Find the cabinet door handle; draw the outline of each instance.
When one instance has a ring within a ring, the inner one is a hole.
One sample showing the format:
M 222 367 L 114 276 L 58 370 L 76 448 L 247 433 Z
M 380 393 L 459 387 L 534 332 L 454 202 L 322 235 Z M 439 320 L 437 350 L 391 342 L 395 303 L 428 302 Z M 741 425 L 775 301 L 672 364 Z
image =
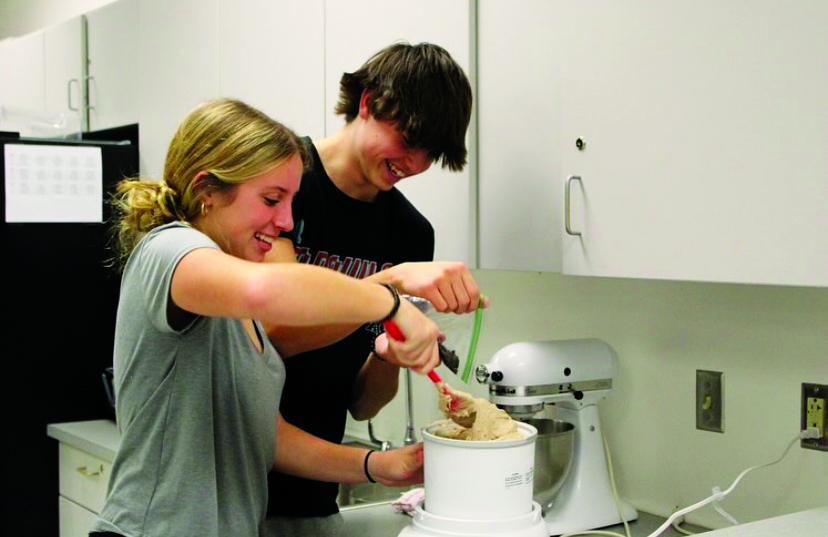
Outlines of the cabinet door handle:
M 96 87 L 94 83 L 95 80 L 93 76 L 85 76 L 87 91 L 87 101 L 86 106 L 87 110 L 93 110 L 95 106 L 92 106 L 92 102 L 91 89 L 92 87 Z
M 582 180 L 580 176 L 571 175 L 567 179 L 565 185 L 565 228 L 567 233 L 572 236 L 580 236 L 583 234 L 579 231 L 573 231 L 571 225 L 571 183 L 575 180 L 580 181 Z
M 77 84 L 80 91 L 80 81 L 77 79 L 70 79 L 68 82 L 67 87 L 68 107 L 70 111 L 77 111 L 80 109 L 72 106 L 72 87 L 73 83 Z
M 103 465 L 100 465 L 99 469 L 95 470 L 91 470 L 84 466 L 76 467 L 76 471 L 82 475 L 88 477 L 92 477 L 102 475 L 104 470 Z

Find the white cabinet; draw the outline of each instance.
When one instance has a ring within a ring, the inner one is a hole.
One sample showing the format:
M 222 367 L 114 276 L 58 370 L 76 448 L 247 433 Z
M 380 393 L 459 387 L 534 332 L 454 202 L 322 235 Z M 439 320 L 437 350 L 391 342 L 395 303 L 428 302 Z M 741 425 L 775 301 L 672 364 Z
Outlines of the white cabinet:
M 60 537 L 87 537 L 91 525 L 104 504 L 113 461 L 120 444 L 120 437 L 115 422 L 108 420 L 53 424 L 47 425 L 47 435 L 58 441 L 59 475 L 59 495 L 58 500 Z
M 138 91 L 136 70 L 138 37 L 137 14 L 137 0 L 120 0 L 97 10 L 21 38 L 8 40 L 0 49 L 0 66 L 3 72 L 16 73 L 0 86 L 0 103 L 11 107 L 24 136 L 46 137 L 73 134 L 92 129 L 101 129 L 137 122 Z M 2 128 L 12 130 L 4 124 Z
M 573 183 L 573 226 L 582 236 L 564 236 L 564 272 L 571 274 L 774 284 L 828 286 L 828 71 L 824 60 L 828 54 L 828 3 L 816 2 L 682 0 L 669 2 L 626 2 L 622 1 L 567 2 L 558 28 L 567 48 L 561 55 L 562 176 L 579 175 L 583 181 Z M 574 143 L 580 136 L 585 142 L 584 151 L 577 150 Z
M 294 129 L 300 135 L 322 136 L 324 132 L 324 1 L 292 2 L 285 0 L 264 3 L 253 0 L 179 0 L 172 9 L 167 1 L 155 0 L 139 0 L 140 21 L 139 72 L 140 103 L 139 112 L 142 171 L 157 176 L 161 174 L 168 144 L 178 125 L 190 110 L 202 101 L 218 97 L 231 97 L 241 99 Z
M 326 133 L 331 136 L 345 121 L 333 112 L 339 93 L 339 81 L 343 72 L 354 72 L 372 55 L 387 46 L 401 40 L 414 44 L 421 42 L 435 43 L 446 49 L 469 75 L 472 64 L 472 2 L 464 1 L 423 0 L 416 2 L 390 2 L 386 0 L 361 0 L 357 1 L 329 0 L 325 6 L 325 87 Z M 471 205 L 472 185 L 468 166 L 463 172 L 455 173 L 443 170 L 438 164 L 422 175 L 402 181 L 398 187 L 406 196 L 432 223 L 436 233 L 435 258 L 471 262 L 473 238 Z M 475 159 L 473 144 L 468 142 L 470 163 Z
M 5 109 L 0 117 L 0 130 L 19 132 L 24 136 L 32 135 L 22 117 L 23 113 L 42 113 L 44 106 L 44 72 L 43 68 L 44 46 L 44 32 L 40 31 L 19 37 L 7 39 L 0 43 L 0 73 L 4 73 L 0 81 L 0 105 Z
M 479 3 L 478 14 L 478 186 L 480 210 L 478 221 L 478 253 L 480 267 L 490 269 L 513 269 L 561 272 L 561 216 L 560 163 L 561 145 L 559 137 L 560 112 L 559 107 L 560 94 L 558 69 L 560 49 L 556 13 L 558 2 L 546 0 L 522 0 L 518 10 L 512 0 L 488 0 Z
M 104 505 L 111 463 L 62 442 L 59 445 L 59 517 L 60 537 L 86 537 L 93 521 Z
M 136 68 L 138 61 L 139 31 L 139 19 L 138 0 L 118 0 L 86 14 L 87 28 L 87 46 L 89 102 L 89 130 L 101 130 L 139 122 L 139 112 L 140 96 L 139 81 L 143 75 Z
M 479 7 L 479 247 L 481 267 L 560 271 L 566 274 L 767 284 L 828 286 L 828 192 L 825 179 L 828 174 L 828 72 L 823 61 L 828 53 L 827 5 L 816 3 L 785 3 L 774 0 L 719 2 L 713 0 L 633 3 L 610 0 L 588 2 L 526 0 L 517 11 L 507 1 L 489 0 Z M 573 236 L 564 232 L 565 185 L 568 175 L 582 178 L 572 182 L 571 213 Z
M 48 118 L 62 114 L 73 115 L 78 124 L 77 132 L 84 130 L 86 94 L 84 65 L 83 22 L 81 15 L 47 29 L 44 33 L 44 111 Z
M 82 130 L 83 124 L 82 116 L 84 100 L 82 48 L 82 17 L 76 17 L 61 24 L 17 38 L 12 38 L 0 43 L 0 70 L 4 75 L 0 85 L 0 104 L 5 108 L 0 120 L 0 130 L 15 131 L 26 137 L 46 137 L 76 135 Z
M 217 0 L 178 0 L 174 2 L 163 0 L 139 0 L 139 36 L 138 59 L 136 72 L 140 98 L 139 106 L 141 167 L 143 173 L 160 178 L 168 145 L 179 124 L 191 109 L 201 102 L 218 96 L 218 46 L 220 39 L 217 11 Z
M 296 131 L 300 136 L 309 135 L 315 138 L 323 138 L 325 131 L 324 72 L 324 0 L 277 0 L 266 2 L 258 0 L 219 0 L 218 66 L 220 94 L 240 99 L 257 108 Z
M 58 500 L 59 532 L 59 537 L 87 537 L 91 526 L 94 521 L 96 515 L 90 511 L 73 502 L 61 496 Z
M 299 135 L 324 136 L 324 0 L 292 2 L 285 0 L 264 3 L 254 0 L 179 0 L 173 7 L 161 0 L 139 0 L 140 21 L 139 72 L 139 113 L 142 172 L 160 176 L 169 142 L 176 128 L 190 110 L 202 101 L 218 97 L 231 97 L 240 99 L 293 128 Z
M 99 9 L 38 32 L 4 42 L 0 47 L 0 71 L 15 74 L 0 84 L 0 104 L 9 105 L 20 119 L 17 123 L 24 136 L 45 137 L 113 127 L 138 122 L 139 93 L 137 65 L 138 29 L 137 0 L 120 0 Z M 63 122 L 65 127 L 49 126 L 49 122 L 57 124 Z M 0 128 L 14 130 L 4 123 Z

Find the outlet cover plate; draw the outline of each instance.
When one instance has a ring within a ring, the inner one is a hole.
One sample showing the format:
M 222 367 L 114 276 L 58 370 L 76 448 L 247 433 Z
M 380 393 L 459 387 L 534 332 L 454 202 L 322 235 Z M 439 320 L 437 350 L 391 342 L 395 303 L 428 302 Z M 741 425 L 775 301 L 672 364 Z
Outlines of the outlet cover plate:
M 696 370 L 696 429 L 724 433 L 724 427 L 723 372 L 704 370 Z
M 801 420 L 800 429 L 803 430 L 811 426 L 817 425 L 808 421 L 809 407 L 811 407 L 812 415 L 818 416 L 821 421 L 821 429 L 826 432 L 820 439 L 805 439 L 801 440 L 800 444 L 802 448 L 828 452 L 828 409 L 825 408 L 828 403 L 828 385 L 809 383 L 802 383 L 801 398 Z M 814 405 L 821 410 L 817 413 L 813 413 Z

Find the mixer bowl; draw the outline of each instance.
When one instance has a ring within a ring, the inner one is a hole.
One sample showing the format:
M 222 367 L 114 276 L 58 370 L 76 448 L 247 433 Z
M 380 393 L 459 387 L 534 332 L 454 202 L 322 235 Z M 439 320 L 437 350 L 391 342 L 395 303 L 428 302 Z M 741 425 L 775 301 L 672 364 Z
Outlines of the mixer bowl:
M 571 467 L 573 454 L 575 426 L 571 423 L 559 420 L 547 419 L 527 419 L 521 421 L 536 428 L 538 432 L 535 446 L 534 463 L 533 500 L 540 504 L 543 514 L 552 506 L 557 495 L 563 485 Z

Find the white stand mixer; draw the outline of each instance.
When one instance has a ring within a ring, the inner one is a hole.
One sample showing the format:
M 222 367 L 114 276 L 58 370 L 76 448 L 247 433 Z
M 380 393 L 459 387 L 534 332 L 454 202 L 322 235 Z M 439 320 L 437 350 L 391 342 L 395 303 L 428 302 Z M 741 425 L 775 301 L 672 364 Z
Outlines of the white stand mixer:
M 507 411 L 514 419 L 525 419 L 543 410 L 544 403 L 556 404 L 556 418 L 573 424 L 575 435 L 571 467 L 565 481 L 550 507 L 543 515 L 549 535 L 583 531 L 612 525 L 636 519 L 638 515 L 636 509 L 619 499 L 620 515 L 614 501 L 603 444 L 603 438 L 596 403 L 608 395 L 618 372 L 617 356 L 611 347 L 597 339 L 523 342 L 511 344 L 498 351 L 489 363 L 478 367 L 476 373 L 478 382 L 489 384 L 490 401 Z

